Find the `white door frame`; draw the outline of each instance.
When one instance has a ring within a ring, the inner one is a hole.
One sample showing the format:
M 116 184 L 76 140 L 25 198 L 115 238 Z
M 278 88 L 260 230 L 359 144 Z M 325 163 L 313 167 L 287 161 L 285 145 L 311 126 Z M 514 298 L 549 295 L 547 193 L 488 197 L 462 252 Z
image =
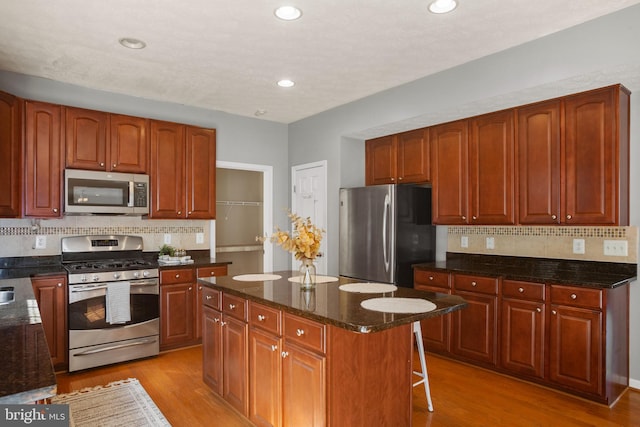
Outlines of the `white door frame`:
M 328 206 L 327 193 L 327 161 L 325 160 L 315 162 L 293 166 L 292 165 L 291 172 L 291 211 L 296 213 L 296 198 L 294 188 L 296 181 L 296 175 L 298 171 L 305 169 L 320 167 L 322 168 L 322 173 L 324 180 L 324 219 L 328 222 L 328 211 L 327 204 Z M 325 234 L 322 245 L 325 249 L 325 252 L 329 246 L 328 241 L 328 234 L 326 233 L 326 229 L 328 229 L 328 223 L 325 225 Z M 325 260 L 325 266 L 328 270 L 328 263 L 327 254 L 324 252 L 323 256 Z M 292 256 L 292 264 L 295 270 L 295 260 Z M 322 272 L 322 274 L 326 274 L 326 272 Z
M 218 160 L 215 167 L 220 168 L 241 170 L 263 172 L 263 232 L 270 233 L 273 228 L 273 167 L 268 165 L 262 165 L 243 163 L 223 161 Z M 270 241 L 266 241 L 264 245 L 263 266 L 263 270 L 267 272 L 273 271 L 273 245 Z M 211 253 L 213 257 L 215 253 L 215 239 L 211 240 Z M 212 220 L 212 227 L 213 233 L 210 233 L 211 236 L 215 236 L 215 222 Z

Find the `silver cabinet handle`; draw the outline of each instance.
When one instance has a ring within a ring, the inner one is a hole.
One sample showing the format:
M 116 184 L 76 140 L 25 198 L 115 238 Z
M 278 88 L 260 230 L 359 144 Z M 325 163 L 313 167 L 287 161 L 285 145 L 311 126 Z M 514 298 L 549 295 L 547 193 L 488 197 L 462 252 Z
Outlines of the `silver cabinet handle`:
M 573 292 L 570 296 L 570 297 L 572 300 L 576 300 L 577 299 L 577 295 L 574 293 Z
M 466 216 L 463 215 L 461 218 L 462 220 L 466 220 Z
M 178 210 L 177 215 L 181 215 L 181 211 L 179 211 Z
M 282 358 L 285 358 L 289 356 L 289 353 L 284 351 L 281 354 Z
M 296 335 L 299 337 L 304 335 L 305 333 L 306 332 L 302 329 L 297 329 L 296 331 Z
M 522 293 L 524 292 L 524 289 L 521 287 L 519 287 L 518 290 L 521 294 Z
M 429 276 L 429 280 L 433 281 L 434 279 L 434 277 L 433 276 Z
M 258 315 L 257 316 L 258 321 L 262 322 L 263 321 L 266 319 L 266 316 L 260 314 Z
M 215 271 L 211 271 L 210 274 L 211 276 L 215 276 Z
M 229 308 L 230 310 L 234 310 L 236 307 L 236 305 L 234 304 L 229 304 Z
M 558 217 L 554 214 L 551 216 L 552 220 L 556 220 L 557 218 Z
M 556 310 L 552 310 L 552 314 L 555 315 L 557 314 Z
M 477 282 L 473 281 L 472 280 L 471 284 L 474 288 L 475 287 L 477 286 Z
M 539 313 L 541 313 L 542 309 L 538 307 L 537 309 L 536 307 L 536 311 Z
M 214 323 L 219 323 L 220 321 L 220 319 L 218 318 L 214 318 Z
M 474 214 L 472 217 L 473 220 L 476 220 L 477 218 Z
M 192 287 L 189 287 L 188 290 L 191 291 L 192 291 Z
M 221 320 L 220 325 L 223 326 L 227 325 L 228 322 L 222 321 Z
M 58 212 L 58 209 L 57 208 L 53 208 L 53 212 L 56 213 Z
M 207 295 L 205 296 L 206 300 L 211 300 L 212 298 L 212 296 L 211 295 Z
M 57 287 L 62 287 L 62 283 L 57 283 Z
M 275 352 L 277 349 L 278 348 L 277 345 L 271 345 L 271 348 L 272 352 Z
M 177 280 L 180 276 L 180 274 L 176 274 L 175 277 Z
M 104 161 L 103 163 L 102 161 L 100 164 L 101 167 L 104 167 L 105 165 Z
M 566 217 L 567 220 L 571 220 L 572 219 L 572 215 L 568 214 Z

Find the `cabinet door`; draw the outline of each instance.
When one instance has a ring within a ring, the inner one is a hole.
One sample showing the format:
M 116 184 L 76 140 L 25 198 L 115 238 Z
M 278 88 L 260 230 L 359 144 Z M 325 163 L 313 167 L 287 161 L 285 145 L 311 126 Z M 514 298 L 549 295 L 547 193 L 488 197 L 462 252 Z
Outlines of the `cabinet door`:
M 469 185 L 471 204 L 471 224 L 515 224 L 515 195 L 514 188 L 515 184 L 514 165 L 514 110 L 507 110 L 480 116 L 471 120 L 471 137 L 469 143 Z
M 248 377 L 248 325 L 244 322 L 227 315 L 223 315 L 223 398 L 244 416 L 248 416 L 249 404 Z
M 321 427 L 326 425 L 326 357 L 285 342 L 283 350 L 283 426 L 308 426 Z
M 0 180 L 3 184 L 3 189 L 0 193 L 0 217 L 14 218 L 20 216 L 22 172 L 21 163 L 21 123 L 20 102 L 18 98 L 6 93 L 0 92 Z
M 504 298 L 502 302 L 501 335 L 501 367 L 515 373 L 544 379 L 545 305 L 539 302 L 510 299 Z
M 619 149 L 617 136 L 615 91 L 608 89 L 593 91 L 565 98 L 565 208 L 562 219 L 569 224 L 617 224 L 617 218 L 619 182 L 618 178 L 617 155 Z
M 426 351 L 446 354 L 450 352 L 450 343 L 451 313 L 439 316 L 420 321 L 424 346 Z M 438 287 L 419 284 L 415 284 L 414 288 L 418 290 L 451 294 L 451 290 Z
M 61 217 L 61 195 L 63 147 L 61 139 L 61 106 L 38 102 L 26 101 L 25 106 L 25 195 L 24 212 L 25 216 L 40 217 Z
M 68 359 L 67 336 L 67 287 L 66 276 L 52 276 L 50 277 L 37 277 L 32 279 L 32 285 L 40 314 L 52 362 L 55 368 L 62 368 L 66 367 Z
M 112 171 L 132 173 L 148 173 L 149 144 L 148 120 L 143 118 L 122 115 L 110 114 L 110 147 L 109 166 Z
M 559 305 L 552 305 L 550 316 L 550 357 L 549 376 L 551 381 L 575 390 L 591 393 L 602 394 L 602 332 L 602 313 L 598 311 Z
M 64 107 L 65 123 L 66 167 L 73 168 L 104 171 L 108 170 L 107 159 L 107 141 L 108 113 L 98 111 L 69 107 Z
M 432 166 L 433 224 L 468 224 L 468 218 L 468 124 L 467 120 L 463 120 L 436 126 L 430 128 L 430 137 Z
M 222 313 L 205 306 L 203 309 L 203 337 L 202 342 L 203 350 L 203 381 L 216 393 L 222 397 L 223 392 L 223 352 L 222 348 L 223 344 L 221 326 Z
M 256 328 L 251 328 L 249 335 L 250 349 L 249 354 L 250 364 L 249 371 L 250 375 L 249 379 L 250 403 L 249 418 L 257 426 L 272 426 L 276 427 L 282 425 L 282 366 L 281 347 L 282 339 L 275 335 Z
M 186 344 L 194 340 L 194 315 L 195 285 L 192 283 L 180 283 L 178 284 L 162 284 L 160 287 L 160 299 L 161 303 L 160 312 L 161 325 L 160 344 L 161 349 L 166 349 Z
M 431 180 L 430 167 L 429 134 L 427 129 L 418 129 L 418 130 L 402 133 L 397 136 L 397 174 L 399 183 L 416 183 L 427 182 Z
M 397 169 L 397 142 L 396 137 L 392 135 L 378 138 L 366 141 L 365 149 L 366 167 L 366 185 L 391 184 L 396 183 Z
M 497 357 L 496 341 L 497 331 L 497 298 L 493 296 L 467 292 L 454 292 L 464 298 L 468 304 L 466 308 L 453 313 L 453 324 L 452 353 L 467 359 L 491 366 L 495 366 Z
M 150 217 L 158 219 L 173 219 L 185 217 L 184 175 L 184 126 L 180 124 L 156 121 L 151 121 L 151 165 L 150 169 L 151 201 Z
M 215 219 L 216 199 L 216 179 L 216 135 L 214 129 L 203 129 L 187 126 L 186 131 L 186 206 L 187 210 L 186 217 L 190 219 Z

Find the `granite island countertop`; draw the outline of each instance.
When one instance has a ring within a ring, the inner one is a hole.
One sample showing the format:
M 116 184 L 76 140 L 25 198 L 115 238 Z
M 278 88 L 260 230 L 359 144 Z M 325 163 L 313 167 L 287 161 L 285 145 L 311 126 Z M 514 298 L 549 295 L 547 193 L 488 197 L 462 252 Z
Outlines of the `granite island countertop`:
M 453 273 L 478 275 L 490 277 L 501 277 L 505 279 L 544 283 L 548 283 L 604 289 L 617 287 L 637 278 L 637 264 L 573 260 L 487 255 L 451 253 L 447 253 L 446 260 L 413 265 L 415 269 L 432 270 L 440 270 Z
M 344 291 L 338 288 L 344 284 L 364 282 L 340 276 L 337 281 L 317 283 L 315 290 L 310 292 L 302 290 L 300 284 L 288 279 L 298 276 L 299 272 L 285 271 L 271 273 L 282 277 L 274 280 L 237 281 L 230 276 L 198 279 L 200 283 L 226 293 L 244 298 L 316 321 L 360 333 L 368 333 L 380 331 L 426 318 L 438 316 L 466 307 L 466 301 L 458 296 L 432 292 L 420 291 L 409 288 L 398 287 L 396 291 L 383 293 L 360 293 Z M 369 310 L 362 307 L 361 302 L 368 299 L 381 297 L 426 299 L 437 306 L 433 311 L 421 313 L 391 313 Z

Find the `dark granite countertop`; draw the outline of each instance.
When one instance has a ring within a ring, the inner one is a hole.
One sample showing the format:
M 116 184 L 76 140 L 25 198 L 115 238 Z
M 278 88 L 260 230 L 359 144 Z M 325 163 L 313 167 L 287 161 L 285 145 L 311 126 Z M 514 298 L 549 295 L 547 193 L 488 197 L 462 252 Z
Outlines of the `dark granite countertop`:
M 222 291 L 286 311 L 302 317 L 356 332 L 365 333 L 380 331 L 422 319 L 441 315 L 464 308 L 467 304 L 465 300 L 457 296 L 398 287 L 397 291 L 385 293 L 358 293 L 342 291 L 338 287 L 343 284 L 358 282 L 357 280 L 340 277 L 338 281 L 325 283 L 317 283 L 315 291 L 301 291 L 300 284 L 287 280 L 293 276 L 297 276 L 299 272 L 281 271 L 273 273 L 283 277 L 272 281 L 238 281 L 229 276 L 199 279 L 199 283 Z M 421 298 L 433 302 L 437 308 L 427 313 L 409 314 L 386 313 L 364 309 L 360 304 L 364 300 L 379 297 Z
M 0 287 L 13 287 L 15 292 L 15 301 L 8 304 L 0 305 L 0 341 L 3 345 L 3 349 L 0 353 L 0 365 L 3 371 L 0 381 L 0 404 L 30 403 L 56 395 L 57 385 L 55 375 L 41 322 L 40 315 L 32 288 L 31 281 L 28 277 L 24 277 L 28 272 L 23 270 L 23 278 L 0 279 Z
M 502 277 L 506 279 L 534 282 L 559 284 L 597 288 L 614 288 L 637 278 L 637 264 L 537 258 L 503 256 L 447 253 L 446 261 L 439 261 L 414 265 L 414 269 L 441 270 L 456 273 L 462 273 L 493 277 Z

